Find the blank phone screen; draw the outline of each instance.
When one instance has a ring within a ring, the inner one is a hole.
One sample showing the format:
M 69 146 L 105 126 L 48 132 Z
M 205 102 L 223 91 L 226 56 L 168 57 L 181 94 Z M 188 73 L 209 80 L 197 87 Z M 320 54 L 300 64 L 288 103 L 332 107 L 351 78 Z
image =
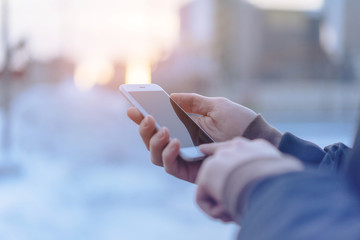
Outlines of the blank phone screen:
M 158 124 L 162 127 L 166 127 L 169 129 L 171 137 L 179 139 L 182 147 L 191 147 L 200 145 L 206 143 L 211 143 L 214 141 L 181 109 L 164 91 L 144 91 L 142 92 L 134 91 L 129 93 L 144 109 L 147 113 L 153 116 Z

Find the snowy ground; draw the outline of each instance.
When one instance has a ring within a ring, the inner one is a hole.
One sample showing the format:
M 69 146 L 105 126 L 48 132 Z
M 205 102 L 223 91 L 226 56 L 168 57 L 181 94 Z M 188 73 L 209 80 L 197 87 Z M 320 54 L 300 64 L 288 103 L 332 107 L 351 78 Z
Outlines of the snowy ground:
M 194 200 L 194 187 L 165 174 L 161 169 L 150 164 L 148 156 L 137 133 L 137 128 L 126 118 L 125 111 L 128 105 L 119 94 L 100 89 L 96 89 L 86 93 L 79 92 L 69 83 L 63 83 L 57 86 L 42 85 L 31 88 L 17 97 L 13 105 L 13 131 L 11 158 L 18 168 L 18 173 L 0 179 L 0 239 L 32 239 L 36 240 L 49 239 L 121 239 L 125 240 L 150 239 L 232 239 L 236 234 L 236 226 L 223 224 L 207 218 L 196 206 Z M 275 125 L 282 131 L 288 130 L 300 136 L 318 143 L 323 146 L 336 141 L 343 141 L 351 145 L 354 125 L 350 123 L 282 123 Z

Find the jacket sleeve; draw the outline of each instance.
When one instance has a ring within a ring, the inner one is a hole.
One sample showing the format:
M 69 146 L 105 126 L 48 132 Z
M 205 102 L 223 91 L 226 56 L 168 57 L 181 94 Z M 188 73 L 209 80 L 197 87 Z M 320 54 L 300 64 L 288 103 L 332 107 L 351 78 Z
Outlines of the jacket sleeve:
M 325 169 L 336 172 L 342 169 L 344 165 L 344 160 L 350 153 L 351 149 L 343 144 L 339 143 L 329 146 L 324 149 L 322 149 L 315 144 L 301 139 L 289 133 L 282 134 L 278 130 L 274 128 L 259 114 L 249 125 L 242 136 L 250 140 L 259 139 L 265 139 L 284 153 L 295 157 L 303 162 L 305 166 L 313 167 L 317 167 L 320 169 Z
M 282 153 L 288 154 L 302 161 L 305 166 L 317 168 L 321 170 L 328 170 L 332 172 L 337 172 L 342 171 L 345 164 L 345 159 L 350 155 L 351 149 L 345 145 L 341 143 L 334 144 L 322 149 L 315 144 L 301 139 L 295 136 L 290 133 L 285 133 L 282 137 L 278 148 Z
M 328 173 L 324 173 L 304 171 L 285 174 L 272 177 L 255 184 L 249 197 L 249 202 L 242 219 L 241 224 L 242 228 L 239 234 L 239 239 L 273 240 L 284 239 L 290 240 L 317 239 L 344 239 L 351 240 L 360 239 L 360 206 L 358 200 L 355 195 L 348 187 L 345 182 L 340 176 Z
M 246 208 L 243 208 L 241 218 L 234 220 L 242 226 L 238 239 L 274 240 L 279 239 L 335 239 L 360 239 L 360 204 L 358 196 L 345 179 L 345 162 L 351 153 L 351 149 L 340 143 L 328 146 L 324 149 L 310 142 L 301 139 L 289 133 L 282 134 L 280 140 L 272 141 L 275 137 L 265 134 L 263 138 L 272 143 L 283 153 L 290 155 L 298 159 L 306 166 L 306 170 L 298 172 L 287 173 L 262 179 L 252 183 L 247 189 Z M 253 139 L 261 135 L 255 129 L 263 129 L 256 126 L 261 121 L 257 120 L 246 134 L 252 134 L 244 136 Z M 239 198 L 236 212 L 242 208 L 243 202 Z M 272 134 L 279 134 L 273 131 Z M 279 140 L 279 135 L 275 138 Z

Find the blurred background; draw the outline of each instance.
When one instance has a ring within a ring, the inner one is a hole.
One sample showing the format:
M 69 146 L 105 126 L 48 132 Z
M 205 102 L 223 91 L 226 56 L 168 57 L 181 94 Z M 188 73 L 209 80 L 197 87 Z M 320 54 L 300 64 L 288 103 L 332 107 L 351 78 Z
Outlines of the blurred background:
M 358 27 L 360 0 L 170 0 L 1 0 L 0 31 L 0 220 L 0 239 L 234 239 L 238 227 L 211 220 L 198 209 L 194 200 L 195 187 L 167 175 L 161 169 L 150 164 L 149 157 L 137 133 L 137 127 L 126 118 L 126 109 L 130 106 L 117 91 L 121 83 L 157 83 L 169 92 L 195 92 L 210 96 L 223 96 L 261 112 L 269 122 L 284 132 L 288 131 L 322 146 L 341 141 L 351 146 L 356 127 L 360 97 L 360 32 Z

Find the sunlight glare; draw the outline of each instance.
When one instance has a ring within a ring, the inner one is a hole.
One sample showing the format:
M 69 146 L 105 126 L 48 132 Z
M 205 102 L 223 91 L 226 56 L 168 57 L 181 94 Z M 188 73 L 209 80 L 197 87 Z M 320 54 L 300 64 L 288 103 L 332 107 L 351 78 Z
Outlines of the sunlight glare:
M 130 61 L 127 63 L 126 70 L 126 83 L 129 84 L 146 84 L 151 83 L 151 69 L 150 62 L 142 61 Z
M 63 45 L 65 49 L 64 53 L 73 59 L 77 62 L 87 56 L 90 51 L 114 61 L 120 60 L 125 61 L 130 58 L 143 59 L 147 59 L 155 63 L 170 53 L 177 43 L 179 37 L 180 27 L 179 4 L 185 0 L 176 0 L 172 1 L 164 0 L 131 0 L 133 1 L 121 0 L 116 1 L 112 0 L 94 1 L 76 0 L 78 1 L 70 1 L 64 14 L 64 28 L 67 35 L 67 40 Z M 87 7 L 83 8 L 85 2 Z M 78 16 L 80 11 L 81 17 Z
M 114 70 L 113 66 L 110 62 L 103 60 L 95 59 L 84 61 L 77 66 L 74 75 L 74 81 L 75 85 L 78 89 L 83 91 L 87 91 L 97 84 L 104 85 L 111 81 L 114 75 Z

